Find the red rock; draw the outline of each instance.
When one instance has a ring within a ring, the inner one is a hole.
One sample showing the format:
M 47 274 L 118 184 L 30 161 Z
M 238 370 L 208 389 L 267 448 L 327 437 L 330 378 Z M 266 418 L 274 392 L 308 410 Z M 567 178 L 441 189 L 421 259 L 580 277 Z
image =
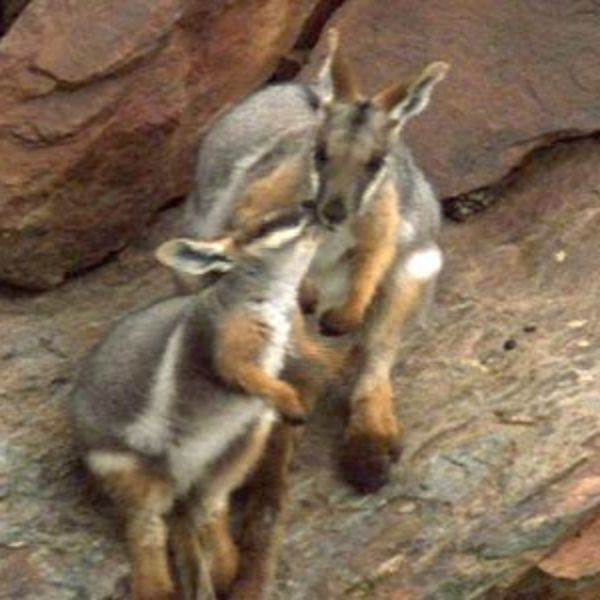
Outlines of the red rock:
M 56 0 L 33 0 L 0 43 L 0 280 L 14 285 L 39 289 L 59 284 L 66 275 L 97 263 L 126 244 L 160 206 L 188 191 L 199 135 L 216 113 L 265 79 L 274 69 L 280 56 L 292 46 L 305 20 L 317 0 L 250 0 L 241 4 L 222 0 L 127 0 L 67 3 Z
M 567 539 L 538 565 L 541 570 L 556 578 L 565 579 L 580 579 L 600 575 L 600 546 L 598 542 L 600 538 L 600 515 L 574 536 Z
M 592 0 L 569 2 L 471 0 L 441 1 L 403 0 L 399 2 L 348 0 L 329 22 L 340 29 L 341 41 L 367 90 L 372 92 L 386 83 L 402 77 L 434 60 L 443 60 L 452 64 L 447 79 L 436 88 L 429 110 L 408 126 L 407 135 L 422 165 L 433 178 L 442 197 L 455 196 L 493 183 L 517 166 L 531 149 L 562 137 L 587 134 L 600 129 L 600 59 L 598 29 L 600 22 L 600 5 Z M 323 38 L 315 56 L 321 56 L 324 45 Z

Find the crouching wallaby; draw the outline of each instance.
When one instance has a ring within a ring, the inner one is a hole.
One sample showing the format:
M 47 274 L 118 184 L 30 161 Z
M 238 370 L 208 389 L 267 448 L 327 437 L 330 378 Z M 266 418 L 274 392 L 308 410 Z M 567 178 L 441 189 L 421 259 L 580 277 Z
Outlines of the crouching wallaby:
M 368 97 L 361 93 L 351 69 L 338 50 L 337 33 L 331 32 L 329 52 L 315 86 L 294 83 L 272 86 L 255 93 L 221 117 L 207 135 L 200 150 L 195 187 L 188 200 L 185 227 L 189 233 L 207 240 L 226 230 L 242 226 L 245 220 L 270 209 L 277 202 L 316 197 L 319 218 L 325 225 L 339 227 L 319 249 L 303 289 L 303 306 L 312 310 L 318 307 L 322 332 L 331 335 L 354 333 L 362 351 L 363 360 L 350 401 L 350 420 L 347 428 L 342 464 L 349 480 L 364 492 L 379 488 L 388 478 L 390 467 L 399 454 L 400 428 L 394 413 L 391 374 L 406 323 L 429 305 L 443 258 L 436 241 L 441 214 L 434 193 L 400 136 L 406 122 L 427 107 L 434 86 L 445 77 L 448 66 L 440 62 L 430 64 L 419 74 Z M 240 190 L 261 183 L 266 187 L 278 187 L 280 194 L 239 194 Z
M 260 459 L 275 421 L 303 423 L 306 410 L 294 388 L 279 378 L 296 308 L 298 287 L 312 259 L 323 230 L 316 221 L 313 210 L 296 206 L 256 219 L 231 236 L 204 243 L 180 238 L 164 243 L 157 251 L 158 260 L 176 270 L 194 275 L 221 273 L 215 284 L 196 294 L 159 301 L 120 320 L 85 362 L 72 396 L 74 421 L 86 465 L 117 506 L 124 520 L 125 534 L 132 565 L 133 596 L 135 600 L 208 599 L 229 588 L 238 570 L 238 552 L 228 528 L 229 494 L 243 482 Z M 180 583 L 176 585 L 170 575 L 166 547 L 170 538 Z

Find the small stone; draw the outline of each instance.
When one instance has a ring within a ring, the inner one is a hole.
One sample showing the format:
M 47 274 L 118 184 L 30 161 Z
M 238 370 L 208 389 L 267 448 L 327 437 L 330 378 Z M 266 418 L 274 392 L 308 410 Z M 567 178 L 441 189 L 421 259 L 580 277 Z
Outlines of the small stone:
M 584 327 L 588 322 L 587 320 L 572 320 L 567 323 L 567 327 L 571 329 L 579 329 Z
M 506 351 L 510 351 L 516 348 L 517 347 L 517 343 L 515 339 L 510 338 L 504 341 L 503 348 Z
M 396 512 L 400 514 L 406 514 L 411 513 L 415 511 L 417 506 L 414 502 L 405 502 L 396 508 Z
M 554 254 L 555 261 L 558 263 L 563 263 L 566 259 L 567 258 L 567 254 L 564 250 L 560 250 Z

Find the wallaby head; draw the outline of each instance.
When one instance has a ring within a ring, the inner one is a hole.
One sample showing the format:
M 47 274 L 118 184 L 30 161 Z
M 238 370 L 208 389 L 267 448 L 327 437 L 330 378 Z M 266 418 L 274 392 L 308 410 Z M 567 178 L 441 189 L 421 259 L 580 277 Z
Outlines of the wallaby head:
M 164 243 L 156 250 L 156 257 L 162 263 L 180 273 L 195 276 L 202 276 L 208 274 L 222 274 L 232 270 L 241 268 L 252 269 L 259 265 L 276 267 L 290 259 L 294 255 L 308 254 L 315 248 L 318 238 L 319 224 L 316 218 L 314 203 L 305 203 L 287 208 L 273 211 L 253 219 L 230 234 L 212 241 L 200 241 L 184 238 L 177 238 Z
M 334 30 L 330 35 L 329 54 L 319 78 L 325 82 L 324 118 L 317 133 L 314 151 L 314 169 L 317 186 L 316 199 L 319 217 L 324 223 L 331 225 L 341 223 L 351 216 L 365 210 L 386 174 L 388 158 L 406 121 L 423 111 L 428 105 L 434 86 L 445 77 L 449 65 L 442 62 L 431 63 L 421 73 L 406 80 L 389 86 L 370 97 L 361 94 L 354 72 L 338 48 L 337 34 Z

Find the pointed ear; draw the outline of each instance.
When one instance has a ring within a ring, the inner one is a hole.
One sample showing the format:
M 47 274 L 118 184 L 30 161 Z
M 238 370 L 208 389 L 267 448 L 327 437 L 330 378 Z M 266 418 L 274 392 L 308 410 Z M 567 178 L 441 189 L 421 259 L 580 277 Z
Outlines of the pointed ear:
M 317 89 L 321 92 L 325 102 L 331 102 L 334 98 L 339 100 L 352 102 L 360 98 L 359 88 L 354 74 L 348 63 L 342 55 L 339 49 L 339 34 L 337 30 L 333 28 L 328 30 L 328 51 L 323 65 L 319 73 L 317 81 Z
M 409 119 L 423 111 L 428 105 L 434 87 L 445 78 L 449 65 L 443 62 L 434 62 L 427 66 L 418 76 L 407 81 L 390 86 L 374 96 L 372 102 L 390 113 L 391 117 L 397 120 L 400 126 Z
M 165 242 L 156 250 L 155 255 L 159 262 L 177 271 L 192 275 L 200 275 L 210 272 L 225 272 L 234 267 L 234 262 L 227 252 L 227 244 L 225 240 L 220 240 L 208 242 L 180 238 Z
M 339 44 L 339 34 L 338 30 L 334 28 L 330 28 L 327 32 L 327 51 L 322 65 L 318 73 L 315 84 L 316 92 L 320 95 L 324 102 L 330 102 L 333 98 L 333 85 L 331 73 L 333 58 L 337 51 Z

